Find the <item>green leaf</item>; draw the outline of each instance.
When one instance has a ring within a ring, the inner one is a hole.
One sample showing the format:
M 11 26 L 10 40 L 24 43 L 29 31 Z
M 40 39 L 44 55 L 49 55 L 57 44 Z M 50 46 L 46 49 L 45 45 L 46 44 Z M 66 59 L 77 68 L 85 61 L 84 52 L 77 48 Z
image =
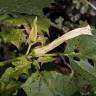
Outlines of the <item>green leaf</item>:
M 11 29 L 9 30 L 8 30 L 4 32 L 0 32 L 0 36 L 2 36 L 5 42 L 10 42 L 18 48 L 19 48 L 21 44 L 25 41 L 25 38 L 23 32 L 19 29 Z
M 10 80 L 10 76 L 11 78 L 13 71 L 14 73 L 14 69 L 10 67 L 7 69 L 6 70 L 1 77 L 0 80 L 1 83 L 8 84 Z
M 52 23 L 48 18 L 44 17 L 42 17 L 38 16 L 37 19 L 38 17 L 37 22 L 38 27 L 37 30 L 40 31 L 40 30 L 43 31 L 43 34 L 44 32 L 48 34 L 46 35 L 49 35 L 49 28 Z M 32 21 L 33 23 L 34 19 L 36 16 L 25 16 L 27 17 L 23 17 L 30 23 L 31 27 L 33 25 Z
M 74 70 L 78 72 L 79 72 L 80 75 L 88 81 L 91 83 L 89 84 L 93 84 L 91 85 L 96 86 L 96 69 L 92 66 L 90 66 L 92 65 L 88 63 L 88 61 L 81 59 L 83 60 L 78 61 L 72 60 L 72 57 L 71 59 L 70 62 L 71 60 L 71 65 Z
M 5 14 L 6 15 L 0 15 L 0 21 L 3 21 L 9 18 L 9 16 Z
M 6 83 L 11 82 L 9 81 L 13 79 L 11 78 L 17 78 L 22 74 L 24 74 L 22 73 L 28 74 L 28 69 L 32 68 L 31 67 L 31 62 L 26 59 L 28 58 L 26 58 L 23 56 L 24 57 L 20 57 L 13 60 L 12 63 L 14 66 L 14 68 L 9 67 L 9 69 L 8 67 L 2 76 L 1 75 L 0 81 Z
M 65 55 L 66 53 L 68 57 L 72 59 L 68 59 L 70 60 L 70 63 L 73 69 L 77 71 L 77 73 L 81 74 L 82 77 L 86 79 L 86 80 L 90 82 L 90 84 L 94 85 L 95 87 L 96 85 L 96 36 L 94 33 L 93 36 L 80 36 L 68 41 L 67 42 L 67 46 L 65 51 Z M 91 64 L 88 60 L 90 59 L 92 61 Z M 75 60 L 74 57 L 75 57 L 76 57 Z M 76 58 L 78 59 L 77 61 Z
M 51 21 L 49 19 L 45 18 L 40 18 L 39 16 L 38 21 L 38 25 L 39 29 L 40 29 L 44 32 L 46 32 L 49 37 L 49 28 L 51 24 Z
M 32 68 L 31 67 L 31 62 L 27 60 L 27 58 L 23 56 L 21 57 L 16 59 L 12 61 L 12 63 L 15 67 L 14 72 L 15 75 L 13 76 L 18 76 L 23 73 L 29 74 L 28 73 L 28 69 Z
M 12 92 L 14 94 L 16 91 L 17 90 L 20 88 L 21 83 L 19 82 L 14 81 L 10 81 L 6 87 L 2 89 L 0 89 L 0 96 L 12 96 Z
M 33 22 L 33 25 L 28 38 L 28 43 L 30 44 L 36 42 L 37 36 L 37 17 L 36 17 Z
M 27 94 L 27 96 L 71 96 L 76 90 L 75 85 L 74 87 L 74 83 L 70 77 L 71 76 L 65 76 L 62 74 L 54 71 L 50 71 L 50 72 L 45 71 L 40 73 L 37 72 L 31 75 L 31 77 L 29 77 L 29 79 L 25 82 L 26 83 L 22 85 L 22 87 Z
M 13 75 L 14 71 L 14 69 L 10 67 L 7 69 L 6 70 L 2 76 L 1 75 L 0 82 L 0 96 L 10 96 L 12 92 L 13 92 L 20 88 L 21 83 L 17 81 L 15 81 L 13 77 L 14 77 L 14 73 Z
M 96 52 L 96 35 L 92 35 L 94 36 L 80 36 L 68 41 L 67 44 L 66 51 L 65 49 L 65 54 L 73 55 L 81 58 L 88 59 L 92 59 L 94 63 L 94 66 L 96 66 L 96 61 L 95 63 L 96 59 L 96 54 L 95 56 Z M 75 52 L 76 49 L 78 52 Z
M 28 74 L 29 76 L 28 71 L 28 69 L 32 68 L 31 67 L 31 62 L 30 62 L 23 56 L 24 57 L 20 57 L 18 58 L 13 60 L 12 63 L 14 66 L 14 68 L 11 67 L 7 68 L 3 74 L 0 79 L 0 96 L 10 96 L 10 92 L 11 94 L 14 90 L 15 91 L 20 88 L 21 84 L 19 81 L 17 81 L 19 77 L 19 76 L 23 76 L 21 75 L 25 73 L 27 75 Z
M 27 21 L 23 16 L 18 16 L 20 17 L 13 18 L 9 18 L 3 21 L 5 23 L 14 25 L 20 27 L 22 25 L 26 28 L 27 27 L 28 28 L 29 27 L 29 23 Z
M 78 75 L 78 77 L 76 76 L 74 78 L 75 84 L 77 85 L 75 85 L 79 90 L 78 89 L 79 94 L 75 95 L 75 94 L 71 96 L 87 96 L 87 95 L 91 96 L 93 88 L 89 82 L 85 80 L 87 79 L 83 78 L 79 75 L 77 74 L 79 73 L 76 74 L 74 75 Z M 82 95 L 79 95 L 80 94 Z
M 43 0 L 45 1 L 39 0 L 23 0 L 23 2 L 20 0 L 0 0 L 0 14 L 2 14 L 7 13 L 5 14 L 10 13 L 24 13 L 32 15 L 32 14 L 41 16 L 42 14 L 43 16 L 43 12 L 42 11 L 44 7 L 47 7 L 51 4 L 49 3 L 53 3 L 55 1 L 53 0 Z

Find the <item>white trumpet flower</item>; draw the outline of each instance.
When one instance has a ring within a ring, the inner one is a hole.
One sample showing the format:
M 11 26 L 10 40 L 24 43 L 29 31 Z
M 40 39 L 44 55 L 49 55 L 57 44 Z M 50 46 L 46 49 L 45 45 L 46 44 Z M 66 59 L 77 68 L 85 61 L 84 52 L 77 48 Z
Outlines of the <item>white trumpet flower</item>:
M 61 44 L 65 41 L 76 37 L 82 35 L 92 35 L 91 30 L 91 28 L 88 24 L 86 27 L 78 28 L 68 32 L 61 36 L 56 39 L 52 42 L 47 45 L 40 48 L 35 48 L 33 51 L 35 56 L 40 57 L 38 56 L 42 56 L 48 52 L 52 50 Z

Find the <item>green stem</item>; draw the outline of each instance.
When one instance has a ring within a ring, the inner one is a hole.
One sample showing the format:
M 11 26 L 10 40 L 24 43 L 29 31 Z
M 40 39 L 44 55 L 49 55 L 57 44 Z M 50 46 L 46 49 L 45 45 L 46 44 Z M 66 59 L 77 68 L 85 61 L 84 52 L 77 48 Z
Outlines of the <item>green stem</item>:
M 28 48 L 26 52 L 26 55 L 28 55 L 32 45 L 33 45 L 37 42 L 29 44 Z
M 26 54 L 27 56 L 30 50 L 32 45 L 30 44 L 28 47 Z

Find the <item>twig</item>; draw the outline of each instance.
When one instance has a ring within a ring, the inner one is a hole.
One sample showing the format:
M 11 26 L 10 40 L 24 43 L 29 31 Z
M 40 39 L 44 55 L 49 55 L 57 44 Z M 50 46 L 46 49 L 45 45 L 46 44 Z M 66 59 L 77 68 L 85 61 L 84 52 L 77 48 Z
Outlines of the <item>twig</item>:
M 84 1 L 89 5 L 96 11 L 96 9 L 95 5 L 94 5 L 88 1 L 86 0 Z

